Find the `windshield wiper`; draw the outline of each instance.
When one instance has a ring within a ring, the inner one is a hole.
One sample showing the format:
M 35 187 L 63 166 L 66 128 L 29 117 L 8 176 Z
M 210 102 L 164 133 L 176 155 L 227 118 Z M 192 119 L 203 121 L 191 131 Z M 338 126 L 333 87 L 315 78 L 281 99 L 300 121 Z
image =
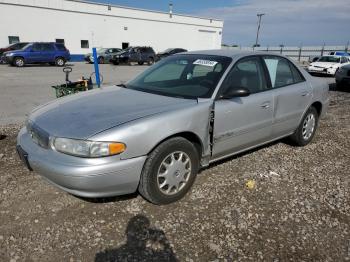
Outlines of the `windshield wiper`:
M 121 83 L 121 84 L 116 85 L 119 87 L 127 88 L 127 86 L 126 85 Z

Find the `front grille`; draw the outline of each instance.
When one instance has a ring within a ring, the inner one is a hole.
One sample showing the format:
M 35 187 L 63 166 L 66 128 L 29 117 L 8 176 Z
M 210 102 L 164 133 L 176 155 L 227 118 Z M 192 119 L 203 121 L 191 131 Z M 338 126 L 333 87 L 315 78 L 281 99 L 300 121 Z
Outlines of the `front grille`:
M 27 130 L 31 137 L 33 141 L 34 142 L 40 146 L 44 148 L 48 148 L 49 144 L 49 134 L 44 130 L 37 126 L 36 124 L 29 121 L 28 121 L 26 126 L 27 128 Z

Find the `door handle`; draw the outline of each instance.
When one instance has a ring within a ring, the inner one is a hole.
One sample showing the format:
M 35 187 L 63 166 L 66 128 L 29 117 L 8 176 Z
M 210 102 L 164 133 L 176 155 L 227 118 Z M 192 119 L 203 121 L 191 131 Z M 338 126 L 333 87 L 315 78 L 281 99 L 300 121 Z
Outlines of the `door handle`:
M 266 102 L 262 104 L 261 103 L 261 108 L 266 109 L 270 107 L 270 102 Z
M 301 97 L 302 95 L 304 97 L 309 95 L 309 92 L 308 91 L 304 91 L 301 93 Z

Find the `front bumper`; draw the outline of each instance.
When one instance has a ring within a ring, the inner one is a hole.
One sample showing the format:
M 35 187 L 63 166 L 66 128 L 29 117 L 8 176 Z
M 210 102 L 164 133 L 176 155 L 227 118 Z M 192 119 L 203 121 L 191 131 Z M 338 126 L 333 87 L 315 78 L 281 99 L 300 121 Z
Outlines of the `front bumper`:
M 127 194 L 135 192 L 138 186 L 141 173 L 146 156 L 125 160 L 121 160 L 119 156 L 92 159 L 75 157 L 63 154 L 50 149 L 45 149 L 35 144 L 26 129 L 22 127 L 17 139 L 17 143 L 27 154 L 27 160 L 30 167 L 48 181 L 52 184 L 61 189 L 74 195 L 90 198 L 107 197 Z
M 321 74 L 328 75 L 334 75 L 336 71 L 336 69 L 328 68 L 319 68 L 309 67 L 308 70 L 309 73 Z
M 2 56 L 2 61 L 7 64 L 12 64 L 14 59 L 14 56 Z

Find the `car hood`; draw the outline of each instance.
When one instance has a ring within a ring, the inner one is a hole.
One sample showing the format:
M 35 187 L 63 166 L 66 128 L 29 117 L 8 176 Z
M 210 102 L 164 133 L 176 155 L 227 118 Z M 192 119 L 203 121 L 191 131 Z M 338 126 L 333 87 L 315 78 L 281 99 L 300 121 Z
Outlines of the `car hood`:
M 106 130 L 131 121 L 167 111 L 179 109 L 184 107 L 196 105 L 198 101 L 186 99 L 167 97 L 119 87 L 112 86 L 91 91 L 84 92 L 56 100 L 34 110 L 29 117 L 29 120 L 53 136 L 82 139 L 86 139 L 96 134 Z
M 325 68 L 330 68 L 330 67 L 339 65 L 338 63 L 326 62 L 314 62 L 310 65 L 313 66 Z
M 9 53 L 19 54 L 24 52 L 22 51 L 24 50 L 10 50 L 3 53 L 3 55 L 5 55 Z

